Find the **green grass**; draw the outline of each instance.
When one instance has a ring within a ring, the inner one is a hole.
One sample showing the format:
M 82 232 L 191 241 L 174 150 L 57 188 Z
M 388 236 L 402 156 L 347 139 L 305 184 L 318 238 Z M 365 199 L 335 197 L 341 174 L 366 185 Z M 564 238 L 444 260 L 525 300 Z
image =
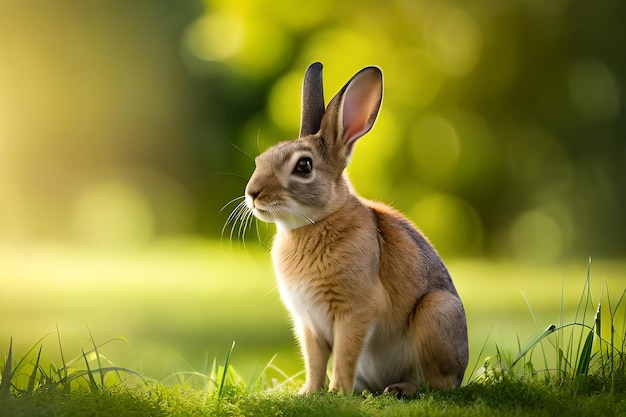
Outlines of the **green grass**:
M 585 264 L 545 267 L 462 261 L 448 263 L 468 313 L 471 357 L 465 385 L 457 390 L 424 394 L 419 400 L 399 400 L 388 397 L 319 395 L 300 397 L 293 394 L 303 378 L 297 349 L 291 337 L 287 317 L 276 294 L 268 257 L 251 250 L 245 256 L 212 244 L 168 245 L 132 254 L 97 254 L 57 248 L 40 248 L 33 258 L 33 248 L 0 248 L 0 274 L 3 290 L 0 294 L 0 315 L 12 319 L 0 321 L 0 337 L 6 337 L 5 359 L 0 366 L 0 416 L 87 416 L 93 415 L 130 416 L 255 415 L 263 416 L 316 415 L 349 416 L 455 415 L 488 416 L 511 415 L 626 415 L 624 263 L 595 262 L 585 277 Z
M 7 345 L 11 336 L 16 351 L 24 352 L 44 335 L 49 335 L 45 340 L 43 360 L 59 361 L 54 341 L 57 325 L 63 336 L 63 345 L 69 351 L 79 352 L 89 342 L 88 327 L 99 340 L 121 339 L 107 346 L 107 354 L 118 365 L 163 381 L 176 370 L 203 369 L 208 356 L 223 361 L 233 340 L 237 341 L 235 355 L 238 371 L 247 378 L 276 355 L 274 364 L 292 376 L 302 369 L 299 351 L 292 335 L 289 318 L 277 293 L 270 257 L 250 244 L 247 251 L 210 242 L 170 242 L 136 252 L 106 253 L 55 246 L 0 246 L 0 317 L 7 318 L 0 321 L 0 348 Z M 586 263 L 585 259 L 575 263 L 551 266 L 532 266 L 496 262 L 453 260 L 446 261 L 467 310 L 470 344 L 470 366 L 481 360 L 480 349 L 487 340 L 487 347 L 482 356 L 495 354 L 494 342 L 506 350 L 516 350 L 518 336 L 524 339 L 553 323 L 559 324 L 561 297 L 564 315 L 573 317 L 584 282 Z M 606 285 L 611 292 L 619 293 L 623 289 L 626 263 L 601 260 L 593 263 L 592 293 L 598 297 Z M 538 327 L 533 323 L 524 295 L 541 321 Z
M 574 395 L 561 391 L 552 392 L 540 386 L 525 384 L 501 384 L 497 386 L 474 386 L 463 388 L 453 393 L 446 392 L 429 394 L 418 400 L 398 400 L 387 397 L 358 397 L 346 398 L 328 395 L 298 397 L 289 392 L 263 392 L 247 393 L 243 390 L 232 387 L 226 390 L 218 407 L 213 397 L 206 398 L 200 392 L 183 388 L 149 384 L 143 389 L 129 389 L 117 387 L 98 393 L 82 390 L 73 391 L 70 395 L 60 395 L 54 392 L 43 392 L 37 395 L 12 398 L 10 402 L 0 404 L 0 414 L 8 416 L 114 416 L 118 417 L 135 416 L 296 416 L 327 416 L 331 417 L 387 416 L 391 417 L 418 416 L 621 416 L 626 414 L 626 401 L 623 394 Z
M 350 397 L 327 394 L 297 396 L 291 378 L 278 383 L 270 378 L 265 371 L 260 373 L 257 379 L 246 384 L 229 365 L 229 358 L 221 367 L 214 364 L 209 373 L 195 375 L 205 383 L 203 388 L 191 388 L 185 382 L 170 386 L 144 379 L 127 370 L 96 367 L 91 368 L 88 363 L 98 359 L 88 357 L 97 350 L 95 345 L 90 351 L 81 355 L 86 361 L 82 371 L 69 366 L 47 372 L 37 367 L 38 359 L 32 364 L 38 372 L 26 372 L 30 377 L 20 385 L 15 376 L 9 378 L 11 392 L 5 390 L 7 378 L 6 370 L 17 371 L 29 367 L 20 360 L 15 368 L 8 364 L 14 362 L 7 358 L 0 390 L 0 416 L 70 416 L 75 417 L 103 415 L 120 417 L 143 416 L 405 416 L 415 415 L 442 416 L 529 416 L 537 415 L 614 416 L 626 415 L 626 379 L 623 356 L 618 356 L 618 369 L 611 379 L 596 373 L 581 375 L 575 380 L 569 381 L 559 378 L 548 381 L 527 375 L 523 378 L 511 369 L 504 370 L 502 361 L 496 361 L 480 379 L 458 389 L 426 393 L 415 399 L 398 399 L 388 396 L 357 395 Z

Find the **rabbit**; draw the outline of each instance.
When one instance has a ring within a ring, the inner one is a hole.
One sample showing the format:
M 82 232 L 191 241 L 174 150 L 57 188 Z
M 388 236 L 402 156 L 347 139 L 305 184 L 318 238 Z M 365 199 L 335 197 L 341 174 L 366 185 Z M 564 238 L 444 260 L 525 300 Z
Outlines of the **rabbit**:
M 316 62 L 309 67 L 304 77 L 300 131 L 299 138 L 273 145 L 255 159 L 256 167 L 245 188 L 245 204 L 257 219 L 277 224 L 272 247 L 272 259 L 281 299 L 291 315 L 305 362 L 306 378 L 301 394 L 323 391 L 330 354 L 334 359 L 328 391 L 352 395 L 355 391 L 376 393 L 389 392 L 408 397 L 426 389 L 444 389 L 461 385 L 468 360 L 468 343 L 465 311 L 451 278 L 439 255 L 427 239 L 407 218 L 391 207 L 358 197 L 344 172 L 351 158 L 356 141 L 373 127 L 381 104 L 383 88 L 382 71 L 374 66 L 364 68 L 354 75 L 325 107 L 322 82 L 322 63 Z

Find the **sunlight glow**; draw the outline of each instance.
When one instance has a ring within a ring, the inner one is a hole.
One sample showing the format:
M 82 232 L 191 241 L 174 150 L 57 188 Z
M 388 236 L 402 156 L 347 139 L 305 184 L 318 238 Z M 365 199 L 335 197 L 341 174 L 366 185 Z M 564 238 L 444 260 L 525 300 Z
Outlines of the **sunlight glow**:
M 417 119 L 413 125 L 410 138 L 410 147 L 413 156 L 417 163 L 430 174 L 441 176 L 447 175 L 454 169 L 458 162 L 461 154 L 461 145 L 455 129 L 451 122 L 442 116 L 435 114 L 430 114 Z
M 446 73 L 453 76 L 463 76 L 471 71 L 479 61 L 482 47 L 482 35 L 480 27 L 469 13 L 459 8 L 445 6 L 434 7 L 425 23 L 423 31 L 426 45 L 433 58 Z
M 460 196 L 449 194 L 438 193 L 429 195 L 417 202 L 408 214 L 430 239 L 436 248 L 444 254 L 449 253 L 454 253 L 458 255 L 471 255 L 478 252 L 482 249 L 484 231 L 481 219 L 474 207 Z
M 231 14 L 222 12 L 205 15 L 199 19 L 189 27 L 185 35 L 185 42 L 187 47 L 194 55 L 203 60 L 210 61 L 219 61 L 231 58 L 239 52 L 243 44 L 245 29 L 242 22 L 238 16 Z
M 283 129 L 287 132 L 293 132 L 294 138 L 297 134 L 300 121 L 300 105 L 301 97 L 302 75 L 300 71 L 294 71 L 282 77 L 273 85 L 268 97 L 268 111 L 272 122 Z
M 444 76 L 433 61 L 424 50 L 416 48 L 400 52 L 395 55 L 395 61 L 389 66 L 387 79 L 395 83 L 391 85 L 387 84 L 386 97 L 391 97 L 404 105 L 420 107 L 425 107 L 431 103 L 438 95 L 444 84 Z
M 140 191 L 127 183 L 110 180 L 100 182 L 92 185 L 79 197 L 74 209 L 74 231 L 79 241 L 86 244 L 106 248 L 148 243 L 153 236 L 155 224 L 154 214 L 147 200 Z
M 558 258 L 562 251 L 563 239 L 561 229 L 558 223 L 549 215 L 542 211 L 536 210 L 532 210 L 523 213 L 515 220 L 510 232 L 510 237 L 514 252 L 521 260 L 533 262 L 539 262 L 552 261 Z

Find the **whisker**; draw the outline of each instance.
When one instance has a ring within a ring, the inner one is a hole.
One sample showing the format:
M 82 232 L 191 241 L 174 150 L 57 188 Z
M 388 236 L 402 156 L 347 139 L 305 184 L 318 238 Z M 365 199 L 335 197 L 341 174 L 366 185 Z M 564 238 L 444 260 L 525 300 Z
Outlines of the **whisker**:
M 256 219 L 253 214 L 250 210 L 246 224 L 245 232 L 248 233 L 248 231 L 252 225 L 256 220 Z
M 224 227 L 225 228 L 226 226 L 232 222 L 236 221 L 236 219 L 241 208 L 242 203 L 246 203 L 244 202 L 239 202 L 231 212 L 226 220 Z M 225 229 L 221 230 L 224 231 L 224 230 Z
M 235 144 L 231 142 L 229 142 L 229 144 L 245 156 L 249 159 L 254 162 L 254 158 L 251 156 L 241 148 Z
M 231 229 L 229 237 L 229 239 L 232 243 L 234 232 L 235 234 L 236 225 L 238 222 L 240 223 L 239 230 L 241 230 L 241 223 L 243 220 L 245 216 L 248 209 L 244 201 L 243 203 L 239 203 L 235 210 L 236 214 L 233 220 Z
M 283 214 L 288 214 L 290 213 L 295 215 L 305 220 L 310 224 L 315 224 L 315 222 L 299 210 L 296 209 L 288 206 L 279 206 Z
M 315 224 L 315 221 L 314 221 L 310 218 L 304 214 L 299 210 L 297 210 L 293 208 L 289 208 L 290 211 L 298 216 L 299 216 L 307 221 L 311 224 Z
M 219 211 L 220 212 L 221 212 L 228 206 L 236 201 L 241 199 L 245 199 L 245 195 L 240 195 L 242 196 L 238 196 L 228 201 Z
M 221 234 L 221 239 L 223 239 L 226 228 L 231 225 L 229 236 L 229 240 L 232 244 L 232 238 L 234 231 L 236 223 L 240 220 L 242 214 L 247 208 L 245 201 L 240 201 L 234 208 L 229 215 L 222 229 Z M 230 201 L 229 204 L 241 198 L 242 197 L 238 197 Z
M 260 127 L 257 132 L 256 143 L 257 146 L 257 150 L 260 154 L 261 153 L 260 140 Z
M 259 223 L 257 220 L 255 223 L 256 235 L 261 246 L 263 249 L 263 244 L 259 228 Z
M 251 210 L 247 210 L 247 206 L 241 213 L 240 223 L 239 224 L 237 238 L 241 240 L 245 249 L 247 249 L 245 239 L 246 230 L 249 219 L 251 214 Z
M 225 172 L 215 172 L 209 173 L 209 175 L 214 176 L 222 175 L 223 176 L 232 176 L 245 181 L 249 181 L 247 180 L 250 178 L 239 174 L 223 171 Z

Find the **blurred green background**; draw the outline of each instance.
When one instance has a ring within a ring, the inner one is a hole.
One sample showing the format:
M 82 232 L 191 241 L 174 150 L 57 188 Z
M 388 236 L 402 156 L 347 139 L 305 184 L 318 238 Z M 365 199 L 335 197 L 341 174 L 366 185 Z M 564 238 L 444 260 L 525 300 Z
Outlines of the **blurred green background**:
M 232 207 L 220 208 L 241 194 L 254 167 L 253 157 L 274 143 L 297 136 L 302 76 L 310 62 L 322 61 L 327 101 L 363 65 L 381 66 L 385 77 L 384 105 L 374 128 L 358 145 L 348 173 L 360 195 L 394 204 L 426 232 L 453 270 L 468 306 L 491 305 L 483 314 L 468 309 L 476 343 L 484 341 L 494 313 L 504 321 L 525 313 L 525 306 L 511 308 L 511 299 L 520 300 L 518 288 L 531 292 L 551 278 L 557 304 L 562 277 L 583 281 L 587 256 L 608 260 L 599 279 L 613 281 L 613 290 L 623 289 L 626 246 L 626 127 L 624 109 L 626 70 L 625 1 L 586 2 L 574 0 L 443 1 L 439 0 L 256 1 L 74 0 L 0 0 L 0 285 L 0 338 L 22 335 L 21 344 L 30 344 L 58 324 L 72 335 L 89 326 L 97 337 L 122 334 L 141 342 L 134 353 L 153 365 L 163 359 L 164 345 L 192 356 L 235 338 L 270 355 L 284 350 L 297 357 L 273 283 L 269 257 L 264 256 L 273 228 L 261 225 L 246 238 L 247 252 L 236 238 L 226 255 L 216 242 Z M 551 267 L 572 261 L 578 269 Z M 248 314 L 258 301 L 261 313 Z
M 588 3 L 568 0 L 452 1 L 184 1 L 95 1 L 63 0 L 40 2 L 3 0 L 0 21 L 0 234 L 4 238 L 60 240 L 101 247 L 141 244 L 159 237 L 178 235 L 218 236 L 227 214 L 218 210 L 231 199 L 241 194 L 254 165 L 250 158 L 274 143 L 297 136 L 301 82 L 305 68 L 316 59 L 324 63 L 327 101 L 359 68 L 372 63 L 383 68 L 386 86 L 382 111 L 373 131 L 359 143 L 349 172 L 358 191 L 366 197 L 392 203 L 417 222 L 444 255 L 467 256 L 485 255 L 549 261 L 575 256 L 623 256 L 626 252 L 626 126 L 624 119 L 626 40 L 621 29 L 626 13 L 626 3 L 620 0 Z

